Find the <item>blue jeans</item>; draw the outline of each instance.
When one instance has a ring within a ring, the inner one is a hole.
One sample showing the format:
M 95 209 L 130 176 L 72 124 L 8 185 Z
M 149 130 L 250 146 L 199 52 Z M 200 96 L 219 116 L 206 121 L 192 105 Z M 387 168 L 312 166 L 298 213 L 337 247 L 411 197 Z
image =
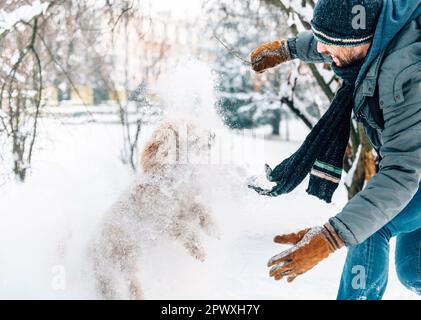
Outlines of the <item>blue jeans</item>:
M 381 299 L 385 291 L 388 279 L 389 253 L 389 242 L 392 237 L 397 236 L 395 258 L 395 264 L 398 277 L 402 284 L 409 289 L 421 295 L 421 189 L 420 187 L 415 195 L 404 209 L 392 220 L 386 225 L 361 244 L 348 248 L 348 252 L 341 279 L 339 291 L 337 297 L 338 300 L 348 300 L 365 299 L 374 300 Z

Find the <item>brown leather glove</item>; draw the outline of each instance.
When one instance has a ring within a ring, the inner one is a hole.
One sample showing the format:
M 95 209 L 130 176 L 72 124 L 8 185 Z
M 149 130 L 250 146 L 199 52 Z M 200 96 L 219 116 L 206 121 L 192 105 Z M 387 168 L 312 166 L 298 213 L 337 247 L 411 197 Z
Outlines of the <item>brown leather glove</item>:
M 263 44 L 261 45 L 251 53 L 251 61 L 253 70 L 260 73 L 268 69 L 276 66 L 284 62 L 291 60 L 291 57 L 288 45 L 287 40 L 279 40 Z
M 308 271 L 336 250 L 344 246 L 344 243 L 333 227 L 328 223 L 321 227 L 316 227 L 299 231 L 298 233 L 276 236 L 274 242 L 282 244 L 293 244 L 294 246 L 287 250 L 271 258 L 268 263 L 268 267 L 272 267 L 270 271 L 270 276 L 275 278 L 275 280 L 279 280 L 286 276 L 288 282 L 292 282 L 296 277 Z

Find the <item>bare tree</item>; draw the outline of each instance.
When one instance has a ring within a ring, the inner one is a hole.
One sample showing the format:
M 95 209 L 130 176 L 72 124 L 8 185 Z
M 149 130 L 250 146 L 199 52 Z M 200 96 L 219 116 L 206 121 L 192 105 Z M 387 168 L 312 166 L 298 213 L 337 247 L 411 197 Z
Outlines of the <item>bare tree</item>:
M 72 89 L 79 96 L 81 101 L 85 104 L 78 86 L 83 85 L 94 88 L 100 85 L 113 95 L 119 107 L 119 117 L 122 129 L 123 143 L 122 160 L 135 169 L 136 148 L 142 123 L 137 104 L 131 109 L 127 98 L 135 86 L 129 80 L 131 70 L 128 61 L 133 58 L 133 53 L 128 46 L 132 43 L 129 33 L 138 35 L 138 43 L 145 35 L 142 21 L 148 19 L 140 6 L 141 0 L 128 0 L 110 1 L 100 4 L 88 0 L 72 1 L 57 0 L 53 1 L 26 1 L 18 0 L 6 1 L 0 0 L 0 6 L 9 17 L 14 17 L 25 11 L 21 19 L 5 21 L 6 28 L 0 29 L 0 140 L 4 146 L 1 156 L 2 161 L 11 162 L 14 174 L 20 181 L 24 181 L 31 164 L 36 144 L 43 99 L 43 89 L 47 86 Z M 148 69 L 159 69 L 155 66 L 165 53 L 166 45 L 163 41 L 157 55 L 153 56 Z M 116 44 L 116 39 L 123 40 L 124 48 L 117 56 L 113 56 L 113 49 Z M 123 64 L 125 75 L 116 78 Z M 139 72 L 137 83 L 141 82 L 143 74 Z M 117 62 L 123 56 L 124 62 Z M 119 90 L 123 90 L 123 94 L 118 94 Z
M 157 40 L 152 36 L 153 41 L 152 45 L 146 37 L 149 33 L 153 35 L 152 19 L 139 9 L 139 4 L 129 0 L 116 7 L 109 3 L 106 11 L 110 33 L 106 39 L 110 42 L 112 48 L 120 48 L 119 56 L 101 52 L 94 48 L 92 52 L 96 68 L 92 71 L 97 77 L 99 82 L 111 93 L 119 108 L 119 119 L 121 126 L 123 142 L 121 153 L 121 160 L 130 165 L 134 171 L 137 167 L 137 146 L 142 126 L 149 120 L 144 118 L 143 108 L 147 105 L 144 88 L 148 76 L 156 81 L 160 71 L 159 64 L 166 56 L 170 48 L 167 37 L 162 37 Z M 134 89 L 131 79 L 132 73 L 130 59 L 142 59 L 142 65 L 138 72 L 136 79 L 140 84 Z M 91 33 L 84 33 L 85 41 L 92 44 L 96 41 L 96 36 Z M 140 52 L 131 47 L 133 36 L 137 37 L 134 42 L 141 43 Z M 149 26 L 147 30 L 143 30 L 144 23 Z
M 18 18 L 7 28 L 0 31 L 0 44 L 3 49 L 0 53 L 0 63 L 2 67 L 0 71 L 1 84 L 0 89 L 0 133 L 3 137 L 6 149 L 10 150 L 10 159 L 15 177 L 20 181 L 25 181 L 27 171 L 31 164 L 38 131 L 38 122 L 40 114 L 43 86 L 43 70 L 37 35 L 41 24 L 48 20 L 51 9 L 61 1 L 51 1 L 41 9 L 34 8 L 27 4 L 28 10 L 32 9 L 32 15 L 20 18 L 17 13 Z M 5 4 L 4 8 L 12 11 L 26 4 L 21 1 L 10 1 Z

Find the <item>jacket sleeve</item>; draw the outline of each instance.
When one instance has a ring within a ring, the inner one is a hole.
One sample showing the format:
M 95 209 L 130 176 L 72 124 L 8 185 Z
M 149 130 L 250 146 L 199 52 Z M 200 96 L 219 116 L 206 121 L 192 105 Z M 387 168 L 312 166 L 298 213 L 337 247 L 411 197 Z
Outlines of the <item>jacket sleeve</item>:
M 412 75 L 403 88 L 404 100 L 397 103 L 383 103 L 383 111 L 385 124 L 381 137 L 383 143 L 380 149 L 381 161 L 379 165 L 379 171 L 367 184 L 365 188 L 351 199 L 339 214 L 329 220 L 329 221 L 339 233 L 348 247 L 361 243 L 389 222 L 408 204 L 419 188 L 421 168 L 421 71 Z
M 297 37 L 289 38 L 288 40 L 288 44 L 292 58 L 295 59 L 299 59 L 307 63 L 331 63 L 332 61 L 331 57 L 321 54 L 317 50 L 317 41 L 314 37 L 312 31 L 306 31 L 298 34 Z

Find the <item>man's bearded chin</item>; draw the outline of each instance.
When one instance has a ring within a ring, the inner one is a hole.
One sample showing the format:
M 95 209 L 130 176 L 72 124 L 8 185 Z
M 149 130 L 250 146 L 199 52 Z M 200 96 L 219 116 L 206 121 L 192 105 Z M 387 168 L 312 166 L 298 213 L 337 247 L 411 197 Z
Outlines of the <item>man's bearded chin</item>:
M 351 65 L 357 62 L 365 59 L 365 54 L 364 56 L 360 55 L 357 55 L 353 52 L 349 52 L 340 57 L 336 56 L 334 57 L 336 58 L 331 57 L 334 59 L 335 63 L 338 67 L 346 67 Z

